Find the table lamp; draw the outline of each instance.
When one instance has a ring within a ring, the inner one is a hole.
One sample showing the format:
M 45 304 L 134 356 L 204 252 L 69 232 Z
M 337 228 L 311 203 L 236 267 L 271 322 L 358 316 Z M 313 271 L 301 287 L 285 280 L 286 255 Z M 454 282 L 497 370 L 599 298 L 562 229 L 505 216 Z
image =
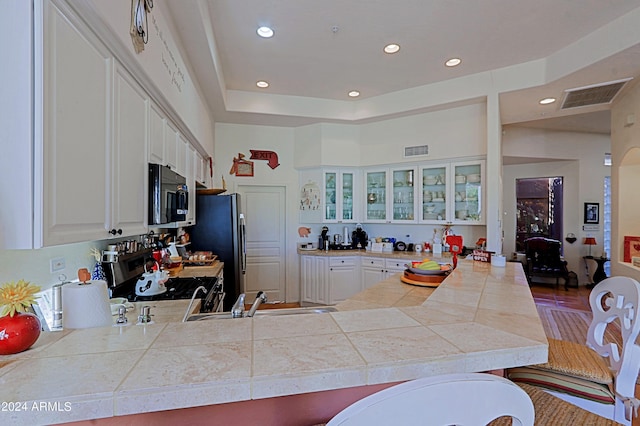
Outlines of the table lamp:
M 590 246 L 589 247 L 589 252 L 588 256 L 591 257 L 591 246 L 597 245 L 596 239 L 593 237 L 585 237 L 582 244 Z

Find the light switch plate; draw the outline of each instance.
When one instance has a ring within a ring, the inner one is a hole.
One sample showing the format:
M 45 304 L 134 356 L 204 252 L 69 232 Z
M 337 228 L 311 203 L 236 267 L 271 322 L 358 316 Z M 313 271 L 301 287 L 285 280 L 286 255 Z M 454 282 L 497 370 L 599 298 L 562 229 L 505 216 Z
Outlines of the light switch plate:
M 50 261 L 50 272 L 53 273 L 57 272 L 62 271 L 64 270 L 66 266 L 66 262 L 64 257 L 59 257 L 57 258 L 52 258 Z

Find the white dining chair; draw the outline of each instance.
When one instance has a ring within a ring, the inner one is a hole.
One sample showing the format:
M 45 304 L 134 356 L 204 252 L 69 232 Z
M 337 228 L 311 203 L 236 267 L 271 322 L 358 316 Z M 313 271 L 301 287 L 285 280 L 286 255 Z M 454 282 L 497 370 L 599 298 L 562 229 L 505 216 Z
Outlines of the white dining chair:
M 590 292 L 590 302 L 593 318 L 586 336 L 586 345 L 557 340 L 549 339 L 549 361 L 544 364 L 516 368 L 507 370 L 507 377 L 518 383 L 523 383 L 537 408 L 538 416 L 558 416 L 556 397 L 573 405 L 563 407 L 563 415 L 573 415 L 571 406 L 577 407 L 624 425 L 631 425 L 632 419 L 637 413 L 640 402 L 634 394 L 640 369 L 640 347 L 638 340 L 640 329 L 638 310 L 640 303 L 640 282 L 628 277 L 612 277 L 599 282 Z M 614 341 L 607 341 L 607 328 L 622 335 L 622 348 Z M 529 385 L 546 391 L 532 393 Z M 617 324 L 617 328 L 610 327 L 612 323 Z
M 534 408 L 530 398 L 521 388 L 510 381 L 496 375 L 481 373 L 468 373 L 466 374 L 452 374 L 418 379 L 396 385 L 361 399 L 343 410 L 328 422 L 326 426 L 425 425 L 433 426 L 444 425 L 484 425 L 497 418 L 504 416 L 513 417 L 513 425 L 534 425 Z

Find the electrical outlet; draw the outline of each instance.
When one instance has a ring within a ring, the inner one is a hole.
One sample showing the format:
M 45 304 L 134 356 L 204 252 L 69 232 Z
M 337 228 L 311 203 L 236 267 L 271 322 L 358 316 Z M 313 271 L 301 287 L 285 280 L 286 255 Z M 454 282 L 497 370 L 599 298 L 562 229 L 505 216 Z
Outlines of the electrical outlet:
M 66 262 L 64 257 L 59 257 L 57 258 L 52 258 L 50 261 L 50 272 L 53 273 L 57 272 L 62 271 L 64 270 L 66 266 Z

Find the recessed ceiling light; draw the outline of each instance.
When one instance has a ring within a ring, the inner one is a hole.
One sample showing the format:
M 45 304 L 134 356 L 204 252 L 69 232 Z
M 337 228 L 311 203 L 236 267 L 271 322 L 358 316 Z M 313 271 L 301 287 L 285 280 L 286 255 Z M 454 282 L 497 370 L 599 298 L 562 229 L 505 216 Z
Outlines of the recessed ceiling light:
M 260 37 L 267 38 L 271 38 L 274 34 L 273 28 L 272 30 L 271 28 L 264 26 L 262 26 L 257 29 L 257 33 Z
M 397 44 L 389 44 L 384 47 L 384 52 L 388 54 L 392 54 L 396 53 L 400 50 L 400 46 Z
M 265 88 L 269 87 L 269 83 L 267 81 L 263 81 L 261 80 L 256 82 L 256 86 L 260 88 Z
M 356 97 L 360 96 L 360 92 L 356 90 L 353 90 L 348 93 L 349 98 L 350 97 Z
M 556 98 L 550 97 L 546 97 L 548 98 L 541 99 L 539 102 L 539 104 L 544 105 L 550 104 L 555 102 L 556 100 Z
M 457 58 L 451 58 L 445 62 L 445 65 L 448 67 L 454 67 L 460 64 L 461 63 L 461 59 Z

